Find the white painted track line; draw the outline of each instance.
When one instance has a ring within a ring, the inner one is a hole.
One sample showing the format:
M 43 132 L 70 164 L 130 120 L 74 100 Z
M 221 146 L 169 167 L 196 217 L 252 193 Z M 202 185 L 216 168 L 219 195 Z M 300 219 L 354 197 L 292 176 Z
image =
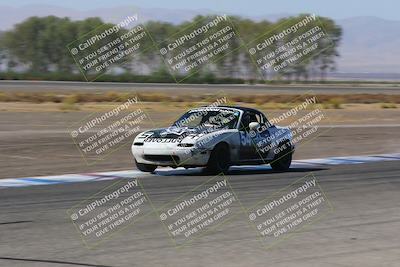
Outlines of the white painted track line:
M 201 169 L 197 168 L 188 170 L 181 168 L 177 169 L 167 168 L 161 168 L 153 174 L 144 173 L 137 170 L 114 171 L 76 174 L 67 174 L 47 176 L 29 177 L 2 179 L 0 179 L 0 188 L 17 187 L 22 187 L 38 185 L 47 185 L 82 182 L 88 182 L 110 180 L 124 178 L 131 178 L 144 177 L 153 175 L 168 176 L 200 173 Z M 298 160 L 292 162 L 291 168 L 308 168 L 319 167 L 327 165 L 337 165 L 358 164 L 385 161 L 395 161 L 400 160 L 400 153 L 393 153 L 391 154 L 365 155 L 357 156 L 335 157 L 322 158 Z M 234 171 L 257 170 L 267 170 L 271 169 L 269 165 L 257 165 L 255 166 L 236 166 L 230 168 Z

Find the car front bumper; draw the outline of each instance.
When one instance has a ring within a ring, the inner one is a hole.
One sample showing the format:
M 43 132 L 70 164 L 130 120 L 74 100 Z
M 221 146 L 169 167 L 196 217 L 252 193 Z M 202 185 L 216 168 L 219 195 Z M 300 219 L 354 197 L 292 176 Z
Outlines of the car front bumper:
M 178 147 L 177 144 L 169 143 L 143 143 L 143 145 L 132 145 L 131 149 L 134 157 L 138 163 L 149 164 L 160 166 L 185 167 L 206 166 L 208 162 L 210 155 L 211 151 L 206 149 L 197 149 L 193 147 Z

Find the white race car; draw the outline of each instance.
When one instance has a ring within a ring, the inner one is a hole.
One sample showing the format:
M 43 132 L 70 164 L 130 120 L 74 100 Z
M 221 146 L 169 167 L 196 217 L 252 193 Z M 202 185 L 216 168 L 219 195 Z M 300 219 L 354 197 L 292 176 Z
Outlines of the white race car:
M 239 165 L 270 164 L 274 170 L 282 171 L 287 170 L 290 166 L 294 149 L 291 132 L 289 128 L 275 126 L 268 121 L 264 114 L 257 110 L 250 108 L 231 106 L 219 106 L 215 107 L 201 107 L 190 110 L 183 115 L 171 127 L 150 130 L 141 133 L 136 136 L 131 148 L 138 169 L 145 172 L 153 172 L 158 166 L 183 167 L 187 168 L 196 167 L 205 167 L 210 173 L 226 173 L 231 165 Z

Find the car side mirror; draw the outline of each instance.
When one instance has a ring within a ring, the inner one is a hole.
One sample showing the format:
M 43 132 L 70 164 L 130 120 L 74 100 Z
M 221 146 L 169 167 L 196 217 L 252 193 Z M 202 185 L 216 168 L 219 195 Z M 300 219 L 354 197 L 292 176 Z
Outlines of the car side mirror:
M 249 129 L 252 131 L 256 131 L 260 126 L 261 125 L 257 122 L 253 122 L 249 123 Z

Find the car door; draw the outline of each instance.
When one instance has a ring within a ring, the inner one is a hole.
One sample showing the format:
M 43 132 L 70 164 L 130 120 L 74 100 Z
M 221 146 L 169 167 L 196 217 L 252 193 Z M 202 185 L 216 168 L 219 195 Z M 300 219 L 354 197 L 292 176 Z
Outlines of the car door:
M 260 159 L 260 157 L 257 150 L 255 142 L 257 138 L 254 134 L 254 133 L 250 131 L 248 126 L 252 122 L 258 122 L 257 119 L 255 112 L 245 111 L 242 117 L 242 118 L 239 129 L 240 139 L 240 144 L 239 159 L 243 161 L 244 160 L 251 160 Z
M 265 161 L 269 159 L 270 157 L 270 150 L 272 149 L 271 144 L 273 141 L 271 137 L 271 132 L 272 130 L 271 125 L 264 115 L 260 112 L 261 113 L 256 113 L 257 122 L 261 125 L 258 129 L 251 132 L 252 140 L 255 147 L 256 152 L 257 156 Z

